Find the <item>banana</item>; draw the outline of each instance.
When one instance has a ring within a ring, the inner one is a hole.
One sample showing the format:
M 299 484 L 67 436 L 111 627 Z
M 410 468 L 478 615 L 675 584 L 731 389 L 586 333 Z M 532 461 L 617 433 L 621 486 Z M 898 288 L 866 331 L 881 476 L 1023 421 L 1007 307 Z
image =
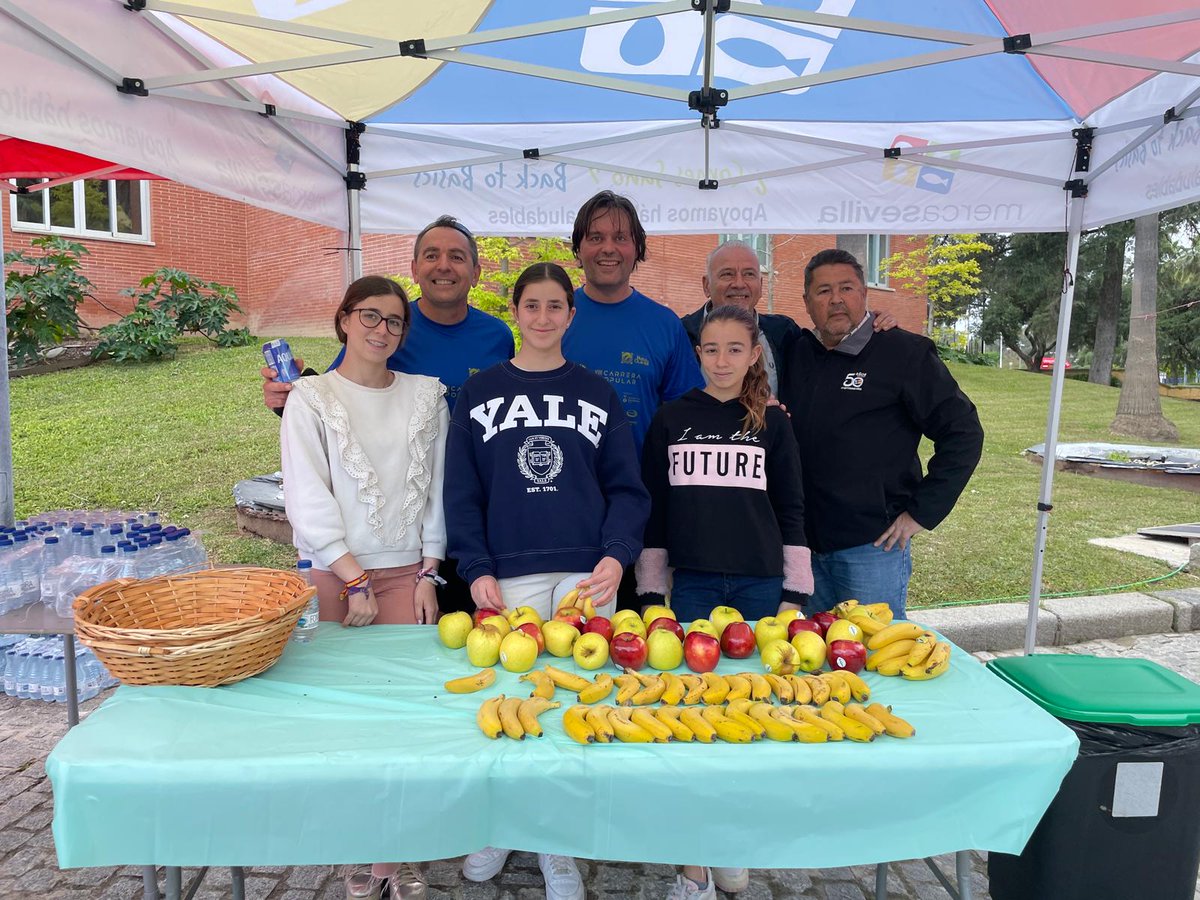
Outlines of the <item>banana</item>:
M 820 716 L 815 708 L 806 706 L 791 707 L 791 715 L 801 722 L 812 725 L 825 731 L 830 741 L 842 741 L 845 737 L 845 731 L 835 723 Z
M 726 696 L 726 702 L 732 699 L 750 698 L 752 686 L 749 679 L 740 675 L 729 675 L 724 677 L 729 686 L 729 690 Z
M 872 730 L 876 736 L 882 735 L 886 732 L 886 728 L 882 723 L 859 704 L 855 703 L 850 703 L 845 705 L 844 714 L 853 719 L 862 723 Z
M 756 702 L 750 707 L 749 716 L 763 727 L 767 738 L 774 741 L 790 742 L 797 740 L 797 733 L 790 727 L 773 716 L 774 708 L 771 704 L 763 702 Z
M 477 725 L 485 736 L 491 739 L 497 739 L 503 730 L 498 714 L 499 704 L 505 700 L 504 695 L 499 695 L 483 702 L 477 713 Z
M 730 685 L 724 677 L 708 671 L 702 676 L 707 687 L 702 694 L 703 702 L 707 705 L 719 705 L 724 701 L 730 690 Z
M 743 709 L 733 709 L 727 706 L 721 711 L 730 719 L 743 725 L 751 731 L 755 739 L 760 739 L 766 734 L 766 730 L 763 725 L 752 717 Z M 744 702 L 752 706 L 754 702 L 745 697 Z
M 915 640 L 906 639 L 894 642 L 883 648 L 868 655 L 866 667 L 869 671 L 874 671 L 883 663 L 898 658 L 904 660 L 915 645 Z
M 905 679 L 914 681 L 929 680 L 938 677 L 947 671 L 949 667 L 949 657 L 930 667 L 921 666 L 917 667 L 912 667 L 906 666 L 901 669 L 900 673 Z
M 780 704 L 786 704 L 792 702 L 795 696 L 795 692 L 791 681 L 788 676 L 778 675 L 770 673 L 761 677 L 766 681 L 774 694 L 778 699 Z
M 567 709 L 563 715 L 563 725 L 565 733 L 573 740 L 581 744 L 593 743 L 597 739 L 594 730 L 588 723 L 585 717 L 589 707 L 583 704 L 577 704 Z
M 913 622 L 901 621 L 890 625 L 869 638 L 867 645 L 869 650 L 878 650 L 897 640 L 910 639 L 914 640 L 923 634 L 924 630 L 921 626 Z
M 912 666 L 918 666 L 925 662 L 939 642 L 933 633 L 926 631 L 918 638 L 917 638 L 913 647 L 907 657 L 906 664 Z
M 906 656 L 900 656 L 880 663 L 876 670 L 877 674 L 884 676 L 895 676 L 900 675 L 902 670 L 906 667 Z
M 725 742 L 736 743 L 749 743 L 755 739 L 755 734 L 749 727 L 724 715 L 719 706 L 705 706 L 702 711 L 702 715 L 714 729 L 718 738 Z
M 624 674 L 636 677 L 642 687 L 649 687 L 655 685 L 660 675 L 652 673 L 642 673 L 635 669 L 626 666 L 623 670 Z
M 866 681 L 857 673 L 846 670 L 840 670 L 839 673 L 845 681 L 849 684 L 853 700 L 860 703 L 870 698 L 870 688 Z
M 820 743 L 830 741 L 830 734 L 827 730 L 795 718 L 785 712 L 785 708 L 775 707 L 772 712 L 772 716 L 792 731 L 798 741 L 805 743 Z
M 900 738 L 907 738 L 915 735 L 915 728 L 908 722 L 892 713 L 891 708 L 878 703 L 874 703 L 866 707 L 866 711 L 881 723 L 889 736 Z
M 632 696 L 630 703 L 634 706 L 645 706 L 658 702 L 665 691 L 667 682 L 660 677 L 655 676 L 653 685 L 644 687 Z
M 635 675 L 625 674 L 616 676 L 615 682 L 617 687 L 616 705 L 625 706 L 630 705 L 632 699 L 642 688 L 641 683 Z
M 473 675 L 462 677 L 445 682 L 444 687 L 447 692 L 458 694 L 473 693 L 491 685 L 495 680 L 496 674 L 494 669 L 486 668 Z
M 675 740 L 686 742 L 692 742 L 695 736 L 692 730 L 682 723 L 681 719 L 682 709 L 675 706 L 661 706 L 653 711 L 659 721 L 670 729 Z
M 755 701 L 747 697 L 748 698 L 737 698 L 728 700 L 723 711 L 727 715 L 731 712 L 747 713 Z
M 548 700 L 553 698 L 556 687 L 548 674 L 539 670 L 534 670 L 520 676 L 519 680 L 534 684 L 534 689 L 529 696 L 543 698 Z
M 870 742 L 874 740 L 875 734 L 868 726 L 846 715 L 842 706 L 834 700 L 821 706 L 820 716 L 833 723 L 843 730 L 846 737 L 853 741 L 862 742 Z
M 833 607 L 832 611 L 838 618 L 845 619 L 849 618 L 853 612 L 859 605 L 858 599 L 848 599 L 838 603 Z
M 933 649 L 925 661 L 925 669 L 930 670 L 944 663 L 948 663 L 951 656 L 951 644 L 940 641 Z
M 868 638 L 881 631 L 888 626 L 874 618 L 866 614 L 859 613 L 849 616 L 850 621 L 858 626 Z
M 756 673 L 741 673 L 743 677 L 749 678 L 751 685 L 751 699 L 758 701 L 770 702 L 773 690 L 773 686 L 770 680 L 764 675 Z
M 552 679 L 556 686 L 575 693 L 579 693 L 591 684 L 588 679 L 573 673 L 566 672 L 553 666 L 546 665 L 545 670 L 546 674 Z
M 657 718 L 653 711 L 643 708 L 635 708 L 631 715 L 631 722 L 640 726 L 651 734 L 654 738 L 655 742 L 666 743 L 673 740 L 673 732 L 671 728 Z
M 700 676 L 691 674 L 686 674 L 679 677 L 688 689 L 682 701 L 682 705 L 687 706 L 697 705 L 701 702 L 703 693 L 707 687 L 706 683 Z
M 831 695 L 831 687 L 828 681 L 815 676 L 802 676 L 810 689 L 812 702 L 814 705 L 819 706 L 828 701 Z
M 517 716 L 521 727 L 524 733 L 534 737 L 542 737 L 544 733 L 537 718 L 548 709 L 561 707 L 561 703 L 553 702 L 546 698 L 540 697 L 532 697 L 531 699 L 520 701 L 517 711 Z
M 683 699 L 688 689 L 686 685 L 680 677 L 668 672 L 664 672 L 660 676 L 665 683 L 665 687 L 659 701 L 666 706 L 677 706 Z
M 823 673 L 818 677 L 827 682 L 830 688 L 830 698 L 840 703 L 846 703 L 850 701 L 852 694 L 849 684 L 842 676 L 840 671 L 835 672 Z
M 613 692 L 614 682 L 612 676 L 603 673 L 596 676 L 593 682 L 589 683 L 588 687 L 579 692 L 578 699 L 580 703 L 589 704 L 599 703 L 608 697 Z
M 879 603 L 868 604 L 864 607 L 859 607 L 865 610 L 868 614 L 887 625 L 891 624 L 894 618 L 894 614 L 890 606 L 885 602 L 877 602 Z
M 522 699 L 515 697 L 505 699 L 500 705 L 498 711 L 503 731 L 506 736 L 515 740 L 523 740 L 525 733 L 517 713 Z
M 703 743 L 712 743 L 716 737 L 716 730 L 703 716 L 699 708 L 683 708 L 680 713 L 680 722 L 690 729 L 697 740 Z
M 781 702 L 804 704 L 812 702 L 812 693 L 811 689 L 803 677 L 795 675 L 787 675 L 783 676 L 791 687 L 793 692 L 792 700 L 783 701 L 781 696 Z
M 573 589 L 562 596 L 556 609 L 572 608 L 576 607 L 580 592 L 579 589 Z
M 593 706 L 587 708 L 584 718 L 594 733 L 595 741 L 601 743 L 610 743 L 615 736 L 609 721 L 607 713 L 612 707 L 604 706 Z
M 608 714 L 610 724 L 617 738 L 622 742 L 641 743 L 650 743 L 654 741 L 653 735 L 643 727 L 630 721 L 631 711 L 627 709 L 612 709 Z

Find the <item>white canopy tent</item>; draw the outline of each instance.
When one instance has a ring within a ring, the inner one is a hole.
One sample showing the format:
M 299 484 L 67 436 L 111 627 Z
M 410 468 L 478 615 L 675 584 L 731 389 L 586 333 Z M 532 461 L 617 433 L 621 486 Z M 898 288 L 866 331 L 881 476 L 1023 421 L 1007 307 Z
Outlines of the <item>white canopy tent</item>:
M 1067 231 L 1066 273 L 1074 273 L 1081 230 L 1200 200 L 1200 10 L 1193 0 L 953 0 L 906 5 L 876 0 L 782 0 L 774 5 L 726 0 L 559 0 L 551 22 L 522 0 L 474 0 L 434 6 L 371 0 L 74 0 L 47 5 L 33 0 L 0 0 L 0 131 L 138 167 L 212 192 L 348 231 L 351 273 L 358 273 L 361 232 L 413 232 L 442 212 L 453 212 L 480 234 L 564 234 L 582 200 L 606 186 L 633 197 L 650 232 L 942 233 L 956 231 Z M 1040 491 L 1027 646 L 1031 650 L 1054 474 L 1047 466 Z M 1065 358 L 1060 352 L 1053 375 L 1045 454 L 1053 459 Z M 1058 346 L 1067 346 L 1074 279 L 1064 277 Z

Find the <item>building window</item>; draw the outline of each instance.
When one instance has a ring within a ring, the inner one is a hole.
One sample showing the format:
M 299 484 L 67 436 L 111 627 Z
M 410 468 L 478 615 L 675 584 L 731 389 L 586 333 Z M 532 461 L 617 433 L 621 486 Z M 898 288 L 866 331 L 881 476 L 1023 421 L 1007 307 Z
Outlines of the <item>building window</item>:
M 718 245 L 731 241 L 741 241 L 754 249 L 758 256 L 760 268 L 764 271 L 769 270 L 771 262 L 770 258 L 771 248 L 771 238 L 770 234 L 740 233 L 718 234 Z
M 11 200 L 11 220 L 15 231 L 40 231 L 77 236 L 146 242 L 150 240 L 149 223 L 149 182 L 134 180 L 83 180 L 21 194 L 13 193 Z M 41 179 L 17 179 L 14 183 L 19 188 L 39 184 Z
M 888 283 L 887 274 L 881 263 L 889 257 L 889 237 L 885 234 L 869 234 L 867 238 L 867 258 L 865 268 L 866 281 L 869 286 L 886 287 Z

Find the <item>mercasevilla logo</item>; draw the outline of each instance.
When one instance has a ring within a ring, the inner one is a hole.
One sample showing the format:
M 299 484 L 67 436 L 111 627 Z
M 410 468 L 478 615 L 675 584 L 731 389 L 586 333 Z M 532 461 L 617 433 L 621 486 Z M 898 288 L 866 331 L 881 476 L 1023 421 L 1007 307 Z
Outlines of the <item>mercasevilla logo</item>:
M 846 200 L 839 203 L 821 206 L 818 220 L 819 224 L 947 224 L 984 222 L 1019 223 L 1023 218 L 1023 205 L 1015 203 L 986 204 L 976 203 L 924 204 L 872 204 L 859 201 Z

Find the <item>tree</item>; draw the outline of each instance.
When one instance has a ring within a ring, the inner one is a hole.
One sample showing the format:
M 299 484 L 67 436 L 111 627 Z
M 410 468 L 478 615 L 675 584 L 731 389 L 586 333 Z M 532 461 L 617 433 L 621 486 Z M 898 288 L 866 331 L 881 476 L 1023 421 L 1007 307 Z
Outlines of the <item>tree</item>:
M 1158 348 L 1161 365 L 1168 374 L 1174 376 L 1200 372 L 1200 254 L 1189 240 L 1179 241 L 1167 237 L 1168 249 L 1160 272 L 1158 306 Z M 1192 374 L 1193 379 L 1200 380 L 1200 375 Z
M 1099 240 L 1103 248 L 1103 258 L 1100 283 L 1097 298 L 1092 360 L 1089 370 L 1089 382 L 1107 386 L 1111 384 L 1113 359 L 1116 347 L 1124 280 L 1126 248 L 1131 231 L 1129 222 L 1112 223 L 1100 231 Z
M 883 261 L 890 277 L 901 287 L 926 292 L 929 313 L 927 325 L 931 334 L 935 325 L 952 324 L 963 316 L 980 295 L 980 255 L 992 250 L 992 246 L 975 234 L 933 235 L 916 249 L 895 254 Z
M 90 253 L 83 245 L 57 236 L 32 238 L 30 250 L 14 250 L 4 254 L 3 263 L 9 268 L 5 275 L 5 300 L 7 313 L 8 351 L 17 361 L 36 362 L 40 357 L 43 349 L 75 336 L 84 325 L 78 314 L 78 306 L 91 295 L 92 283 L 82 271 L 82 257 Z M 29 268 L 30 272 L 22 272 L 17 267 Z
M 1124 378 L 1118 403 L 1116 416 L 1110 426 L 1112 432 L 1142 439 L 1178 441 L 1178 432 L 1174 424 L 1163 416 L 1158 390 L 1159 372 L 1156 343 L 1157 325 L 1157 282 L 1159 266 L 1159 218 L 1157 213 L 1137 218 L 1134 223 L 1135 235 L 1133 292 L 1130 312 L 1129 343 Z
M 1059 302 L 1062 288 L 1065 239 L 1063 234 L 982 235 L 982 240 L 993 248 L 981 257 L 981 291 L 986 300 L 981 319 L 980 335 L 985 341 L 1003 339 L 1006 348 L 1013 350 L 1030 370 L 1039 370 L 1042 358 L 1055 347 Z

